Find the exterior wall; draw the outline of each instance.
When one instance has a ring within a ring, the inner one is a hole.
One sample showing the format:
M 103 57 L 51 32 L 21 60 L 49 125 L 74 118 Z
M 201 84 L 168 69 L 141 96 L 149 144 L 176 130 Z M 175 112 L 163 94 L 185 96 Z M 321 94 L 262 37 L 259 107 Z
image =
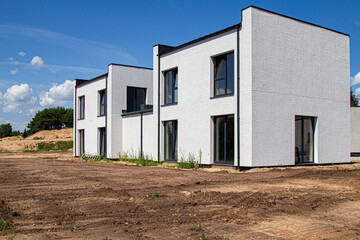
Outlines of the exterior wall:
M 252 101 L 252 149 L 251 166 L 288 165 L 294 165 L 295 131 L 295 115 L 317 117 L 315 136 L 315 163 L 349 162 L 350 142 L 349 83 L 349 37 L 335 32 L 254 8 L 248 8 L 243 12 L 250 17 L 244 20 L 251 20 L 251 45 L 252 83 L 251 87 Z M 245 30 L 245 23 L 242 30 Z
M 98 138 L 98 128 L 105 127 L 105 116 L 98 116 L 98 91 L 104 90 L 106 87 L 106 76 L 94 81 L 88 84 L 84 84 L 77 86 L 77 99 L 75 99 L 76 109 L 76 127 L 74 130 L 74 134 L 76 134 L 76 148 L 75 156 L 79 156 L 80 149 L 80 145 L 79 136 L 78 130 L 84 129 L 84 138 L 85 146 L 84 153 L 90 155 L 99 155 Z M 80 96 L 85 96 L 85 114 L 84 119 L 80 120 L 79 117 L 79 100 L 78 100 Z
M 150 69 L 127 66 L 112 64 L 109 65 L 108 80 L 108 96 L 107 125 L 108 128 L 107 133 L 107 156 L 110 158 L 117 158 L 119 153 L 123 151 L 123 142 L 127 141 L 127 138 L 123 138 L 122 114 L 122 110 L 126 110 L 127 98 L 127 86 L 147 88 L 146 99 L 146 104 L 151 105 L 153 100 L 152 77 L 152 70 Z
M 350 116 L 351 124 L 350 122 L 351 130 L 351 153 L 360 153 L 360 107 L 351 107 L 350 110 Z
M 141 117 L 140 113 L 138 114 L 126 116 L 123 116 L 122 120 L 123 126 L 123 134 L 122 138 L 124 139 L 123 144 L 123 153 L 129 153 L 135 155 L 139 155 L 141 147 Z M 155 119 L 152 112 L 150 113 L 143 113 L 143 119 L 142 123 L 143 125 L 142 129 L 143 137 L 142 135 L 143 147 L 143 155 L 147 156 L 151 159 L 154 159 L 156 155 L 156 128 L 153 126 L 156 126 Z
M 161 132 L 160 137 L 161 152 L 160 159 L 164 159 L 164 146 L 163 121 L 178 120 L 178 158 L 184 157 L 187 158 L 189 153 L 193 154 L 198 160 L 200 149 L 202 153 L 202 164 L 212 164 L 214 159 L 213 138 L 213 134 L 214 130 L 212 117 L 222 115 L 233 114 L 235 120 L 237 116 L 236 106 L 237 103 L 236 94 L 224 97 L 213 98 L 213 61 L 211 57 L 234 51 L 234 63 L 236 67 L 237 37 L 236 29 L 184 48 L 179 51 L 174 51 L 168 54 L 162 55 L 160 61 L 160 104 L 164 105 L 164 77 L 163 72 L 176 67 L 178 68 L 178 102 L 176 105 L 160 106 Z M 158 91 L 157 80 L 157 56 L 154 60 L 154 91 Z M 157 114 L 157 96 L 154 106 L 154 114 Z M 236 93 L 237 83 L 234 79 L 234 90 Z M 234 66 L 234 78 L 238 75 Z M 237 144 L 235 134 L 235 154 Z M 236 123 L 235 126 L 235 133 L 237 132 Z

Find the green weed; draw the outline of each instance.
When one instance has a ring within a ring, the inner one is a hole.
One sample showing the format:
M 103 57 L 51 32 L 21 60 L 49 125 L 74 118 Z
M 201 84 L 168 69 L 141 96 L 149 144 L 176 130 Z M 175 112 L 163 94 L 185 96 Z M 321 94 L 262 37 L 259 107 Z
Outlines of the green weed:
M 206 240 L 206 238 L 204 232 L 201 236 L 201 238 L 202 240 Z
M 191 226 L 191 231 L 198 231 L 202 230 L 201 224 L 197 225 L 196 225 L 192 227 Z
M 153 193 L 152 196 L 156 198 L 160 196 L 159 195 L 158 193 Z

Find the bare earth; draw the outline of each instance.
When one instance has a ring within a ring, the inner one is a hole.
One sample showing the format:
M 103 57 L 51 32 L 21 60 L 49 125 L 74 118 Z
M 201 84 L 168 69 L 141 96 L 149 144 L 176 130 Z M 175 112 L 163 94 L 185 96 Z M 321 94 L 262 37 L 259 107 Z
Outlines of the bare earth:
M 32 150 L 36 149 L 37 143 L 43 142 L 54 143 L 58 141 L 73 141 L 73 128 L 65 128 L 58 130 L 46 130 L 40 131 L 26 138 L 19 136 L 6 137 L 0 139 L 0 151 L 15 152 L 21 152 L 25 150 Z
M 208 239 L 360 239 L 360 164 L 313 167 L 275 168 L 257 169 L 239 173 L 231 173 L 223 171 L 184 170 L 155 167 L 140 167 L 117 163 L 85 162 L 78 160 L 71 160 L 71 153 L 38 153 L 20 154 L 0 153 L 0 206 L 3 210 L 0 217 L 11 219 L 15 227 L 9 235 L 0 238 L 7 239 L 15 234 L 15 239 L 200 239 L 202 235 Z M 200 229 L 190 229 L 201 224 Z

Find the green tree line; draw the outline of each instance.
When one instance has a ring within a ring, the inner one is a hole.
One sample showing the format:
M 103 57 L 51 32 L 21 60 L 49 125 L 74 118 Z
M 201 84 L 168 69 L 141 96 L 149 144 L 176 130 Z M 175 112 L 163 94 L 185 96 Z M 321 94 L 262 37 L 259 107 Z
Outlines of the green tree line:
M 73 127 L 73 109 L 69 108 L 59 107 L 54 108 L 46 108 L 42 110 L 37 112 L 24 130 L 23 132 L 16 131 L 12 131 L 12 127 L 10 123 L 2 124 L 0 126 L 0 138 L 11 136 L 16 136 L 21 135 L 24 137 L 31 135 L 39 131 L 44 130 L 60 129 L 66 127 Z

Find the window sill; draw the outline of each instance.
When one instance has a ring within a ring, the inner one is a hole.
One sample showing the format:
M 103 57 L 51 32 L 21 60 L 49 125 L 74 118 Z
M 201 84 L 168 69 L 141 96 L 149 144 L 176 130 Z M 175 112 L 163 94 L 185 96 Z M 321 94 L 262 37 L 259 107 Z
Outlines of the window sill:
M 85 118 L 79 118 L 76 120 L 85 120 Z
M 209 98 L 212 99 L 216 99 L 221 98 L 234 96 L 234 93 L 230 93 L 232 94 L 227 94 L 219 95 L 211 97 Z
M 234 166 L 234 162 L 214 162 L 213 165 L 222 166 Z
M 163 107 L 175 105 L 179 104 L 176 102 L 174 103 L 170 103 L 162 105 L 160 106 Z
M 96 117 L 105 117 L 107 115 L 99 115 Z

